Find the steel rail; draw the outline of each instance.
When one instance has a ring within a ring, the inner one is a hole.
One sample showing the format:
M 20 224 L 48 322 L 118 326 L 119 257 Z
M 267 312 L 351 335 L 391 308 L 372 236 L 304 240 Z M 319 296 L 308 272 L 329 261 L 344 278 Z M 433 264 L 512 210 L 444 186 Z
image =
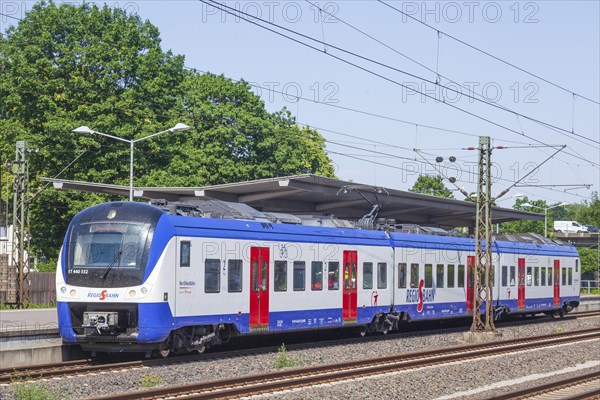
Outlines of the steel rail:
M 600 382 L 600 369 L 586 374 L 562 379 L 554 380 L 550 382 L 504 393 L 493 395 L 483 400 L 493 400 L 523 399 L 559 391 L 571 386 L 578 386 L 589 382 L 596 381 Z M 596 388 L 564 396 L 559 398 L 563 399 L 567 399 L 571 400 L 593 398 L 600 395 L 600 383 Z
M 175 396 L 179 399 L 212 399 L 254 395 L 297 387 L 306 387 L 328 382 L 352 379 L 359 377 L 383 374 L 403 370 L 484 357 L 523 350 L 540 348 L 559 344 L 600 338 L 600 330 L 595 328 L 564 334 L 558 334 L 471 345 L 409 353 L 372 359 L 354 361 L 329 365 L 296 369 L 193 384 L 117 394 L 96 398 L 95 400 L 155 399 Z

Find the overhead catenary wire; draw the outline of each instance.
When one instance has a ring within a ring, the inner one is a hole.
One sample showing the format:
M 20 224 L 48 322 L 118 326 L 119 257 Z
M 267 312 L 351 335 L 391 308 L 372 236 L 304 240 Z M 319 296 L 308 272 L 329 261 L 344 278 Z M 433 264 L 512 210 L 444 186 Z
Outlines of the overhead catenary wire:
M 256 22 L 258 21 L 271 26 L 328 47 L 377 65 L 435 85 L 438 85 L 446 89 L 489 106 L 517 115 L 551 129 L 555 130 L 559 133 L 565 135 L 572 135 L 591 142 L 595 145 L 600 145 L 600 142 L 585 136 L 526 115 L 522 114 L 503 106 L 490 102 L 484 100 L 472 95 L 463 93 L 455 89 L 448 86 L 440 85 L 434 81 L 392 66 L 387 64 L 345 49 L 282 26 L 273 22 L 249 14 L 245 12 L 218 2 L 214 0 L 198 0 L 206 5 L 210 5 L 224 12 L 291 40 L 337 59 L 348 64 L 412 91 L 419 93 L 424 96 L 437 101 L 438 99 L 421 91 L 375 72 L 350 61 L 334 55 L 329 52 L 324 52 L 318 48 L 263 25 Z M 483 118 L 451 104 L 447 102 L 442 103 L 467 113 L 478 118 Z M 501 126 L 490 120 L 485 121 Z
M 292 41 L 329 56 L 363 71 L 397 85 L 407 88 L 406 86 L 399 82 L 345 59 L 329 53 L 324 53 L 318 48 L 309 44 L 263 25 L 256 22 L 257 18 L 253 16 L 251 20 L 237 14 L 241 13 L 237 10 L 231 11 L 227 9 L 231 7 L 221 8 L 222 4 L 209 0 L 198 0 L 205 4 L 210 5 L 220 10 L 261 28 L 286 38 Z M 521 136 L 526 137 L 538 143 L 547 144 L 531 136 L 481 116 L 447 102 L 441 103 L 455 109 L 476 118 Z M 409 88 L 424 96 L 436 100 L 434 97 L 418 90 Z M 599 164 L 584 158 L 584 160 L 596 166 L 600 166 Z M 565 153 L 577 158 L 581 158 L 565 151 Z
M 569 89 L 527 70 L 492 54 L 478 47 L 464 41 L 454 36 L 442 31 L 435 27 L 419 19 L 412 16 L 382 0 L 377 0 L 378 2 L 415 21 L 439 33 L 441 32 L 443 35 L 456 41 L 472 49 L 477 51 L 502 63 L 529 75 L 564 91 L 570 94 L 576 95 L 581 98 L 600 106 L 600 102 L 575 92 Z

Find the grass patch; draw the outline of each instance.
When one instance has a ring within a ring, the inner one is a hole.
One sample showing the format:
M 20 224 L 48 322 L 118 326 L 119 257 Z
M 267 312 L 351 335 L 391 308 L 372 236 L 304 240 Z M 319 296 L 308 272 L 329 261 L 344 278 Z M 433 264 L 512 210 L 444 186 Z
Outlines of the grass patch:
M 155 374 L 143 374 L 140 379 L 140 383 L 143 388 L 150 388 L 162 385 L 164 384 L 164 381 L 159 375 Z
M 290 368 L 303 365 L 303 361 L 300 359 L 295 359 L 288 356 L 287 351 L 285 344 L 282 343 L 278 350 L 278 357 L 273 366 L 277 369 Z
M 18 382 L 12 384 L 14 396 L 16 400 L 65 400 L 70 398 L 64 390 L 60 388 L 56 389 L 45 386 L 44 383 L 36 382 Z
M 556 329 L 555 333 L 557 334 L 561 334 L 565 332 L 565 329 L 561 327 L 561 328 Z
M 596 295 L 600 295 L 600 288 L 591 288 L 589 292 L 589 294 L 586 288 L 581 288 L 581 294 L 587 294 Z

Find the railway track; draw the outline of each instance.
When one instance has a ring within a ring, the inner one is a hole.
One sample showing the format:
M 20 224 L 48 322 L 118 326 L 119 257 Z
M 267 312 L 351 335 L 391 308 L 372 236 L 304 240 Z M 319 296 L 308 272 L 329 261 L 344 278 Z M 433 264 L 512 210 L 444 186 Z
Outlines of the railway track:
M 175 397 L 179 399 L 207 399 L 234 398 L 281 391 L 293 388 L 306 387 L 332 382 L 390 373 L 408 369 L 418 368 L 492 356 L 502 354 L 600 338 L 600 329 L 588 329 L 580 331 L 504 341 L 410 353 L 374 359 L 362 360 L 329 365 L 290 370 L 187 385 L 154 389 L 101 397 L 93 400 L 158 399 Z
M 550 382 L 500 394 L 494 395 L 484 400 L 530 399 L 541 400 L 550 400 L 561 399 L 565 400 L 594 399 L 600 398 L 600 371 L 595 371 L 582 375 L 566 378 L 559 378 Z
M 146 368 L 154 366 L 219 359 L 249 355 L 276 353 L 278 349 L 277 345 L 264 347 L 229 351 L 222 351 L 197 355 L 178 356 L 166 359 L 148 359 L 119 362 L 104 362 L 98 359 L 87 359 L 70 361 L 59 363 L 23 367 L 0 369 L 0 384 L 8 384 L 15 381 L 24 381 L 64 377 L 76 374 L 80 375 L 101 372 L 117 371 L 125 369 Z M 394 340 L 394 334 L 385 336 L 373 336 L 361 338 L 332 339 L 317 342 L 286 345 L 288 350 L 302 349 L 308 347 L 314 348 L 324 346 L 344 345 L 371 341 Z M 588 311 L 590 312 L 574 313 L 564 318 L 584 318 L 600 316 L 600 311 Z M 463 328 L 435 330 L 436 332 L 445 333 L 456 331 L 464 331 Z M 526 322 L 520 321 L 519 324 L 539 323 L 542 319 L 532 319 Z M 505 322 L 502 324 L 509 324 L 512 322 Z

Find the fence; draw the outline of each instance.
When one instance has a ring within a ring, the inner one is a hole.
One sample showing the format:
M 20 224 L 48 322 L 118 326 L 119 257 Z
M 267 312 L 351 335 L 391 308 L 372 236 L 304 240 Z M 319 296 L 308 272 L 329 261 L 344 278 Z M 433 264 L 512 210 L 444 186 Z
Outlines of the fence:
M 582 280 L 581 283 L 581 292 L 583 293 L 590 294 L 591 290 L 594 289 L 598 289 L 600 286 L 600 281 L 598 280 Z
M 56 298 L 55 284 L 56 274 L 55 272 L 31 272 L 29 275 L 30 284 L 29 289 L 29 299 L 32 304 L 50 304 L 54 302 Z

